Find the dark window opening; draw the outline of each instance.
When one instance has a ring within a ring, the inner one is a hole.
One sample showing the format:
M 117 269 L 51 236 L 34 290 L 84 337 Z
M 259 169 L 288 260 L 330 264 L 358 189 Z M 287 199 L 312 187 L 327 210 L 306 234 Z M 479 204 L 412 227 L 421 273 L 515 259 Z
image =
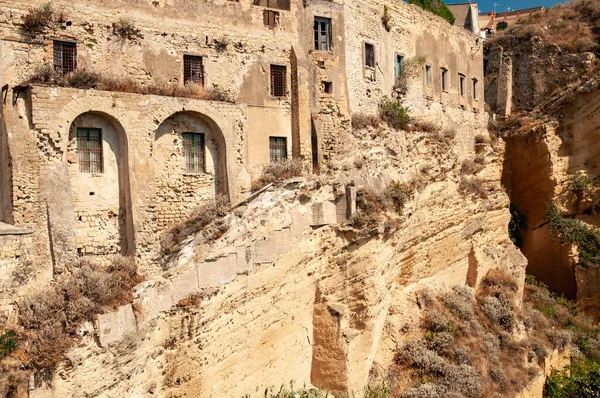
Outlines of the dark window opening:
M 102 136 L 101 129 L 95 128 L 77 128 L 77 148 L 80 172 L 85 173 L 103 173 L 103 159 Z
M 466 91 L 465 82 L 466 80 L 464 75 L 459 74 L 459 92 L 461 97 L 465 97 L 466 95 Z
M 333 93 L 332 92 L 332 82 L 326 81 L 324 81 L 322 82 L 323 86 L 323 92 L 329 94 Z
M 193 83 L 203 85 L 204 83 L 204 77 L 203 58 L 200 56 L 184 55 L 184 83 Z
M 200 133 L 182 133 L 186 173 L 192 173 L 196 174 L 205 172 L 205 155 L 204 134 Z
M 53 57 L 54 67 L 57 72 L 63 75 L 73 72 L 77 66 L 77 52 L 76 43 L 70 42 L 57 41 L 53 41 Z
M 447 92 L 448 90 L 448 70 L 444 68 L 441 68 L 441 79 L 442 91 Z
M 290 9 L 290 0 L 254 0 L 253 5 L 259 6 L 276 9 L 285 10 L 289 11 Z
M 269 26 L 270 28 L 274 28 L 279 25 L 279 12 L 270 10 L 264 10 L 263 13 L 264 24 L 265 26 Z
M 369 43 L 365 43 L 365 66 L 371 68 L 375 68 L 375 50 L 374 45 Z
M 478 100 L 478 81 L 477 79 L 473 79 L 472 81 L 473 85 L 473 98 L 474 100 Z
M 404 72 L 403 70 L 404 66 L 404 56 L 398 54 L 396 55 L 395 66 L 395 71 L 396 77 L 400 77 Z
M 271 163 L 276 163 L 287 159 L 287 137 L 270 137 L 270 159 Z
M 432 78 L 431 74 L 432 70 L 432 66 L 430 65 L 425 65 L 425 82 L 426 86 L 430 87 L 432 84 Z
M 287 94 L 287 79 L 286 66 L 278 65 L 270 65 L 271 79 L 271 95 L 277 97 L 285 97 Z
M 321 51 L 331 51 L 332 45 L 332 23 L 330 18 L 314 17 L 314 39 L 315 49 Z

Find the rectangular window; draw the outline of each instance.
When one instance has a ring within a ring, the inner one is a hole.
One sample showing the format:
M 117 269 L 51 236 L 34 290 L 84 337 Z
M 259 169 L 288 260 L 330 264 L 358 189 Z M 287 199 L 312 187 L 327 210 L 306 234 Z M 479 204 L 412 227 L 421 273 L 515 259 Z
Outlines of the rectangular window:
M 186 173 L 192 173 L 196 174 L 205 172 L 205 155 L 204 134 L 200 133 L 182 133 L 183 142 L 183 146 L 185 162 Z
M 374 45 L 369 43 L 365 43 L 364 52 L 365 50 L 365 66 L 371 68 L 375 68 L 375 49 Z
M 77 66 L 77 52 L 76 43 L 72 42 L 67 42 L 54 40 L 53 43 L 53 57 L 54 67 L 57 72 L 63 75 L 73 72 Z
M 77 128 L 77 148 L 80 172 L 85 173 L 103 173 L 103 160 L 102 137 L 101 129 L 95 128 Z
M 396 53 L 395 68 L 395 73 L 396 77 L 400 77 L 403 73 L 404 61 L 404 56 L 397 54 Z
M 441 83 L 443 93 L 448 91 L 448 70 L 444 68 L 441 68 Z
M 271 163 L 276 163 L 287 159 L 287 137 L 270 137 L 270 159 Z
M 264 10 L 263 13 L 264 24 L 265 26 L 269 26 L 271 28 L 275 28 L 279 23 L 279 12 L 271 10 Z
M 473 88 L 473 98 L 474 100 L 478 100 L 478 80 L 474 78 L 473 80 L 472 78 Z
M 330 18 L 314 17 L 314 39 L 315 49 L 321 51 L 331 51 L 332 45 L 332 23 Z
M 278 65 L 270 65 L 271 79 L 271 95 L 277 97 L 285 97 L 287 94 L 287 79 L 286 66 Z
M 431 76 L 432 70 L 432 66 L 430 65 L 425 65 L 425 82 L 426 86 L 430 87 L 432 84 L 432 74 Z
M 466 95 L 466 88 L 465 84 L 466 80 L 465 76 L 461 74 L 459 74 L 459 92 L 461 97 L 465 97 Z
M 200 56 L 184 55 L 184 83 L 193 83 L 203 85 L 204 83 L 204 79 L 203 58 Z
M 290 0 L 254 0 L 253 5 L 282 10 L 290 10 Z

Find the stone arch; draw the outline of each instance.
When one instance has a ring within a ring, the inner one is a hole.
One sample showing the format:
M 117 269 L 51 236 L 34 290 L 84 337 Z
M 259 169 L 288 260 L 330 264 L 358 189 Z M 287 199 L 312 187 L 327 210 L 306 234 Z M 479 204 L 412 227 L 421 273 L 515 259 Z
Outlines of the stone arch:
M 219 195 L 229 196 L 226 140 L 222 131 L 214 120 L 200 112 L 184 110 L 176 112 L 165 119 L 157 128 L 151 157 L 154 162 L 154 170 L 157 201 L 157 223 L 160 230 L 184 218 L 197 206 L 205 201 L 212 200 Z M 187 170 L 183 139 L 185 133 L 201 134 L 203 138 L 204 168 L 198 171 L 192 172 Z
M 113 254 L 132 255 L 135 251 L 135 243 L 130 182 L 129 153 L 128 139 L 124 128 L 115 117 L 104 112 L 91 110 L 84 112 L 75 117 L 69 127 L 65 158 L 71 189 L 76 220 L 75 225 L 76 244 L 79 255 L 102 255 Z M 77 131 L 86 131 L 86 129 L 99 129 L 101 136 L 100 144 L 102 149 L 101 170 L 87 168 L 80 161 L 80 153 L 77 144 Z

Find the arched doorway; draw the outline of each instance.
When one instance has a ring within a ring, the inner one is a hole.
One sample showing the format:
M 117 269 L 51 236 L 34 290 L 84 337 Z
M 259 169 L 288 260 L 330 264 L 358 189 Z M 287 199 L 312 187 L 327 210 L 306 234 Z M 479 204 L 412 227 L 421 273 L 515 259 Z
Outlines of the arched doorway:
M 152 157 L 154 161 L 156 194 L 157 198 L 156 214 L 157 226 L 159 231 L 186 218 L 192 210 L 202 203 L 213 199 L 219 195 L 228 195 L 226 152 L 225 140 L 221 131 L 214 121 L 206 116 L 196 112 L 185 111 L 174 114 L 161 123 L 156 132 Z
M 69 130 L 69 141 L 66 153 L 66 160 L 73 199 L 76 222 L 76 242 L 79 255 L 133 254 L 135 249 L 134 244 L 129 176 L 128 147 L 126 134 L 120 123 L 112 116 L 99 112 L 86 112 L 75 118 Z

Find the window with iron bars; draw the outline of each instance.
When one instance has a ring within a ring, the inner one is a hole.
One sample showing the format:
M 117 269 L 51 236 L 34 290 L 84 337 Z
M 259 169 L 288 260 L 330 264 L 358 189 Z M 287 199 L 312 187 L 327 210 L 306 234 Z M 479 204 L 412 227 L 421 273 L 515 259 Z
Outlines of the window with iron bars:
M 193 83 L 203 85 L 204 83 L 204 77 L 203 58 L 200 56 L 184 55 L 184 83 Z
M 80 172 L 85 173 L 103 173 L 103 160 L 102 137 L 101 129 L 95 128 L 77 128 L 77 148 Z
M 270 65 L 271 83 L 271 95 L 277 97 L 285 97 L 287 94 L 287 79 L 286 66 L 278 65 Z
M 279 12 L 271 10 L 264 10 L 263 13 L 264 24 L 265 26 L 269 26 L 271 28 L 275 28 L 279 23 Z
M 314 17 L 314 37 L 315 49 L 321 51 L 331 51 L 332 45 L 332 23 L 330 18 Z
M 196 174 L 205 172 L 205 155 L 204 134 L 200 133 L 182 133 L 186 173 Z
M 275 163 L 280 162 L 287 159 L 287 137 L 270 137 L 270 161 L 272 164 Z
M 55 40 L 53 43 L 53 56 L 54 68 L 59 74 L 65 75 L 72 72 L 76 69 L 77 65 L 77 50 L 76 43 L 70 42 L 59 41 Z

